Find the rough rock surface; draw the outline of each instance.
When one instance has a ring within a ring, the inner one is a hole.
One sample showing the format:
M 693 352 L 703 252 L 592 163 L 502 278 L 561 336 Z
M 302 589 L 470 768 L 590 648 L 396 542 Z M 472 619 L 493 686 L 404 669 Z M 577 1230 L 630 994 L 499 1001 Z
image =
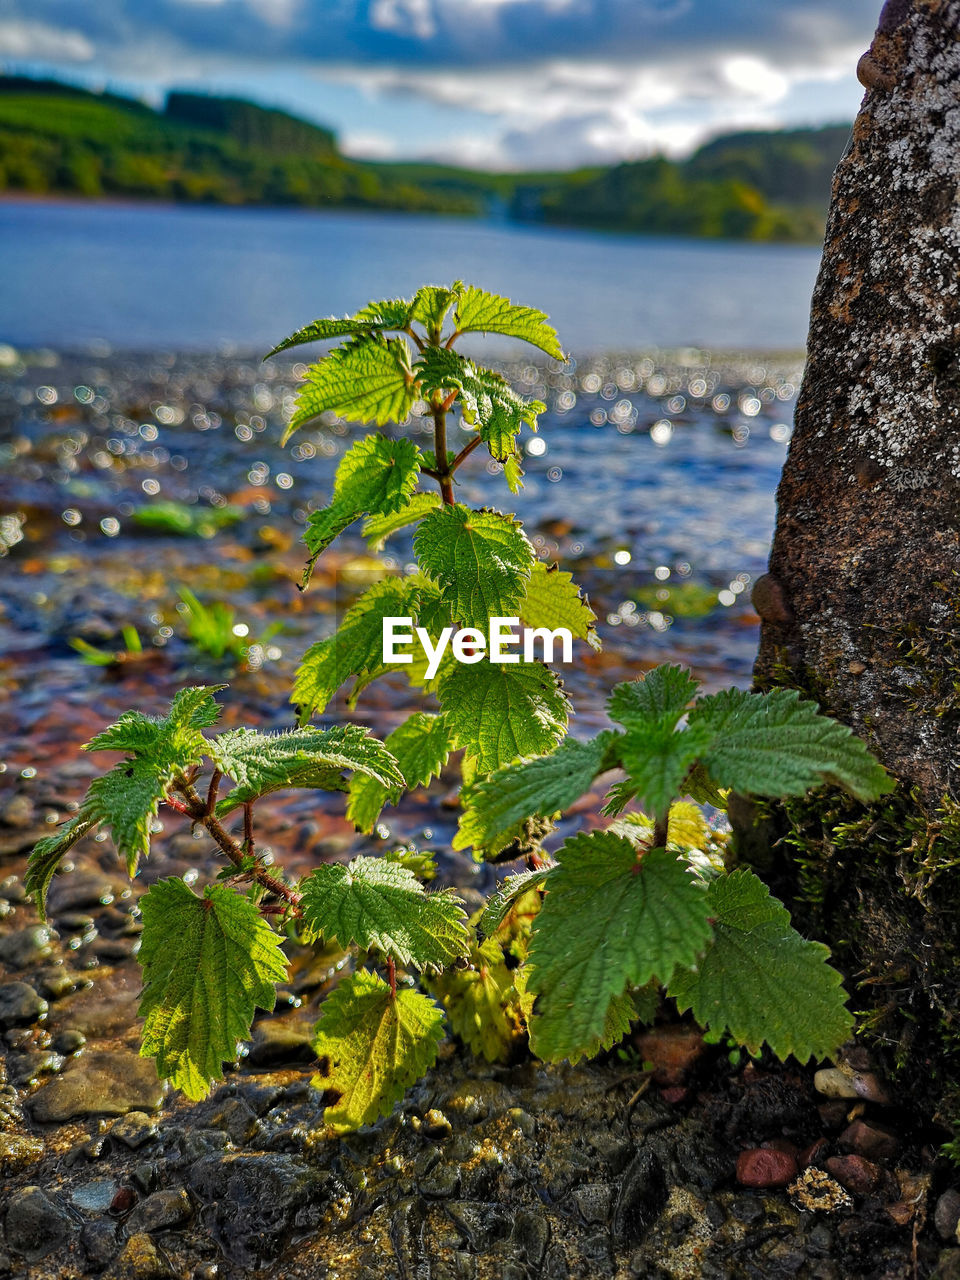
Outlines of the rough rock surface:
M 759 581 L 754 597 L 763 625 L 756 681 L 799 687 L 863 736 L 903 785 L 868 813 L 844 803 L 794 806 L 790 815 L 804 827 L 803 869 L 794 883 L 803 928 L 830 943 L 843 968 L 867 984 L 859 1007 L 890 1052 L 888 1062 L 917 1063 L 944 1120 L 952 1125 L 960 1115 L 960 1086 L 942 1066 L 955 1052 L 954 1012 L 960 997 L 960 753 L 956 748 L 960 719 L 960 223 L 960 0 L 887 0 L 874 41 L 857 69 L 867 92 L 834 182 L 823 260 L 813 300 L 806 370 L 797 405 L 793 439 L 778 493 L 778 520 L 768 576 Z

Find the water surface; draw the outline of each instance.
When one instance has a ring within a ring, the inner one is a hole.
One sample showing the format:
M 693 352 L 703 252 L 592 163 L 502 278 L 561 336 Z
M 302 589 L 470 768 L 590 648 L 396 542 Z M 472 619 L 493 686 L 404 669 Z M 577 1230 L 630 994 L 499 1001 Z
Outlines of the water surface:
M 229 345 L 256 352 L 317 315 L 348 312 L 372 297 L 407 296 L 421 283 L 465 279 L 548 311 L 567 349 L 577 353 L 691 345 L 725 349 L 796 350 L 803 347 L 819 250 L 809 247 L 652 238 L 411 215 L 20 201 L 0 205 L 0 342 L 73 348 L 100 341 L 124 349 L 214 350 Z M 505 355 L 504 345 L 487 339 L 485 350 Z

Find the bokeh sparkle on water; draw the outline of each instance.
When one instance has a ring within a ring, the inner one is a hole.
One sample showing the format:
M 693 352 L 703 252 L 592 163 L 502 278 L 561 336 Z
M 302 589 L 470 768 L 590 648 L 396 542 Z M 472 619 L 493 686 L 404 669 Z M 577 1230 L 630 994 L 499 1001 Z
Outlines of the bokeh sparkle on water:
M 7 699 L 0 711 L 0 758 L 11 771 L 32 767 L 85 781 L 94 766 L 76 747 L 130 705 L 156 712 L 182 684 L 229 680 L 224 723 L 256 722 L 276 728 L 291 724 L 288 689 L 297 661 L 308 644 L 333 630 L 337 616 L 376 571 L 357 524 L 321 561 L 311 589 L 303 595 L 296 588 L 304 553 L 298 537 L 311 509 L 326 502 L 338 460 L 360 432 L 331 417 L 278 446 L 303 363 L 218 356 L 21 353 L 0 349 L 0 573 L 4 579 L 0 649 Z M 513 498 L 497 465 L 473 455 L 457 496 L 468 505 L 494 505 L 519 514 L 539 556 L 575 572 L 598 614 L 603 653 L 581 646 L 563 677 L 576 711 L 571 730 L 584 735 L 605 724 L 604 702 L 610 686 L 661 661 L 684 661 L 712 688 L 749 681 L 758 625 L 749 603 L 751 582 L 763 571 L 773 526 L 775 485 L 784 459 L 800 372 L 799 360 L 733 359 L 690 351 L 611 356 L 551 368 L 527 361 L 503 367 L 518 389 L 547 403 L 539 435 L 525 434 L 525 489 Z M 218 600 L 234 609 L 229 632 L 249 652 L 241 671 L 196 652 L 187 638 L 184 586 L 209 605 Z M 339 701 L 329 717 L 349 714 L 384 735 L 420 701 L 398 676 L 370 685 L 352 713 Z M 382 836 L 415 837 L 425 828 L 444 840 L 455 822 L 439 785 L 428 798 L 411 797 L 385 816 Z M 114 666 L 88 665 L 73 646 L 123 650 L 131 630 L 143 648 Z M 316 820 L 317 798 L 300 795 L 275 810 L 280 827 Z M 381 559 L 387 570 L 400 571 L 413 559 L 407 530 L 388 544 Z M 431 421 L 417 413 L 405 429 L 430 447 Z M 343 803 L 332 797 L 324 820 L 337 824 Z

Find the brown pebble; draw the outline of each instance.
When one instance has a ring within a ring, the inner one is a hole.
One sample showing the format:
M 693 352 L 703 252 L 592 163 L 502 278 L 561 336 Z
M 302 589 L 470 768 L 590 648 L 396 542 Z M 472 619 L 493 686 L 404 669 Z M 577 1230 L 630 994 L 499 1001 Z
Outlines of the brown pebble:
M 858 661 L 851 661 L 848 666 L 848 670 L 850 674 L 858 675 L 863 673 L 866 669 L 866 665 L 862 662 Z
M 704 1046 L 702 1033 L 698 1029 L 679 1025 L 666 1025 L 648 1030 L 636 1038 L 636 1046 L 642 1060 L 653 1064 L 653 1081 L 659 1085 L 677 1085 L 682 1082 L 688 1070 L 703 1053 Z
M 886 1213 L 897 1225 L 904 1226 L 908 1225 L 915 1216 L 917 1207 L 914 1203 L 901 1200 L 885 1206 Z
M 801 1169 L 814 1165 L 818 1165 L 823 1162 L 829 1149 L 829 1144 L 825 1138 L 818 1138 L 798 1154 L 798 1163 Z
M 674 1105 L 678 1104 L 686 1100 L 689 1091 L 685 1086 L 666 1086 L 661 1089 L 661 1098 L 669 1104 Z
M 859 1155 L 846 1155 L 827 1159 L 825 1163 L 827 1170 L 836 1181 L 847 1190 L 855 1194 L 865 1196 L 872 1194 L 881 1184 L 884 1172 L 879 1166 Z
M 900 1141 L 896 1134 L 885 1127 L 868 1122 L 862 1119 L 857 1119 L 846 1128 L 839 1138 L 841 1146 L 850 1151 L 873 1160 L 893 1158 L 900 1149 Z
M 780 1151 L 767 1148 L 756 1148 L 741 1152 L 737 1160 L 736 1173 L 737 1180 L 741 1186 L 759 1188 L 785 1187 L 797 1177 L 798 1171 L 796 1158 L 788 1152 Z

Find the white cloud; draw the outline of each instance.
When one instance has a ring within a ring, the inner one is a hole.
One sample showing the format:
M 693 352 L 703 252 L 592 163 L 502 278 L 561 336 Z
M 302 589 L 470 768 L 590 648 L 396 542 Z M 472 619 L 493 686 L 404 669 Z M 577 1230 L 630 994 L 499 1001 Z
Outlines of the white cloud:
M 778 110 L 796 86 L 837 78 L 836 66 L 796 68 L 788 72 L 763 57 L 720 52 L 650 64 L 631 62 L 553 60 L 516 70 L 508 67 L 430 71 L 406 68 L 372 67 L 326 68 L 315 73 L 327 80 L 360 88 L 387 111 L 391 100 L 405 98 L 427 103 L 451 113 L 451 136 L 417 152 L 423 158 L 503 169 L 569 167 L 641 158 L 658 151 L 682 155 L 712 133 L 729 129 L 778 127 Z M 465 110 L 489 118 L 489 128 L 455 131 L 456 112 Z M 848 48 L 844 74 L 852 75 L 856 52 Z
M 81 62 L 91 60 L 95 52 L 92 42 L 79 31 L 54 27 L 39 21 L 0 21 L 0 57 L 49 61 Z
M 398 141 L 384 134 L 371 131 L 346 132 L 340 139 L 341 150 L 347 155 L 357 159 L 376 160 L 391 160 L 400 158 Z

